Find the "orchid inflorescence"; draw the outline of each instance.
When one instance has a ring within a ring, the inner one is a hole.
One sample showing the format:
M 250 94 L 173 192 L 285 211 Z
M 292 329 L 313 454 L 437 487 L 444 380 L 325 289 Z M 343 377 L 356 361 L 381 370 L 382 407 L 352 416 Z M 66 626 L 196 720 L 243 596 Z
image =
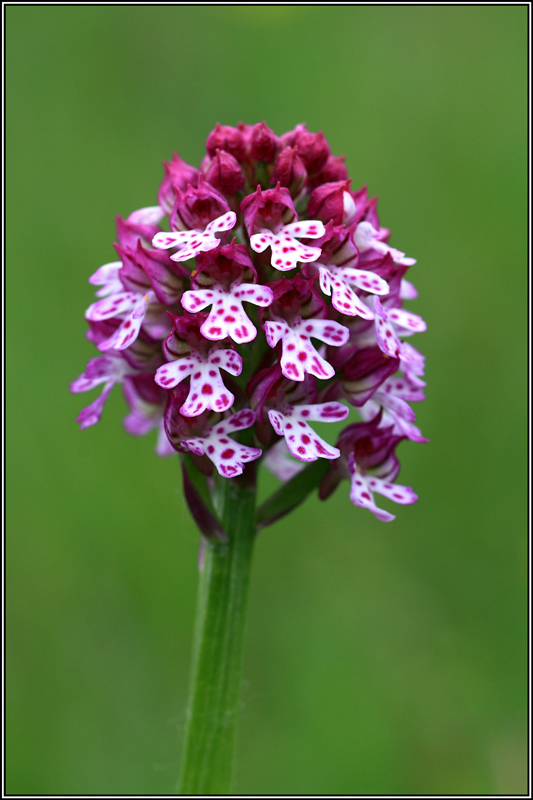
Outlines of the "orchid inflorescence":
M 283 482 L 291 479 L 310 462 L 326 458 L 330 467 L 321 477 L 320 496 L 325 499 L 343 478 L 349 478 L 351 502 L 386 521 L 395 517 L 375 505 L 374 492 L 405 505 L 418 499 L 411 488 L 393 483 L 400 469 L 395 449 L 402 440 L 427 441 L 414 423 L 415 415 L 409 403 L 424 399 L 424 358 L 405 338 L 426 328 L 421 317 L 403 308 L 403 301 L 417 297 L 416 288 L 403 277 L 414 260 L 388 244 L 390 232 L 379 224 L 375 198 L 368 199 L 366 187 L 352 192 L 343 157 L 332 156 L 326 139 L 301 125 L 278 138 L 264 122 L 254 125 L 216 126 L 207 139 L 207 153 L 198 171 L 175 155 L 167 164 L 155 206 L 137 210 L 124 219 L 117 217 L 117 260 L 98 269 L 88 281 L 99 287 L 96 301 L 87 309 L 88 337 L 102 352 L 71 385 L 72 392 L 83 392 L 103 384 L 102 394 L 77 417 L 82 429 L 97 423 L 112 387 L 121 382 L 130 411 L 123 423 L 133 436 L 158 429 L 157 454 L 189 453 L 198 470 L 232 479 L 258 458 Z M 361 419 L 346 426 L 334 447 L 315 432 L 310 422 L 337 422 L 347 419 L 351 405 L 357 409 Z M 246 444 L 236 439 L 244 429 Z

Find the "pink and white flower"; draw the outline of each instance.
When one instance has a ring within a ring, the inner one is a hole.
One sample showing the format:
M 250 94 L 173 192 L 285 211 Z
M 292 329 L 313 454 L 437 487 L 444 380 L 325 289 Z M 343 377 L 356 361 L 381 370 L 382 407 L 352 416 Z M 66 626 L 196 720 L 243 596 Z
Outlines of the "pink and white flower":
M 290 325 L 283 319 L 265 322 L 265 332 L 267 341 L 270 347 L 274 348 L 281 338 L 283 351 L 280 364 L 283 373 L 287 378 L 298 381 L 302 381 L 306 372 L 320 379 L 332 378 L 336 371 L 316 350 L 310 341 L 310 337 L 316 338 L 332 346 L 342 346 L 348 341 L 349 331 L 346 327 L 335 321 L 320 319 L 305 319 Z
M 411 504 L 417 501 L 417 496 L 410 487 L 392 483 L 368 474 L 357 465 L 353 453 L 351 453 L 348 460 L 348 467 L 351 479 L 350 499 L 355 506 L 370 510 L 380 521 L 391 521 L 395 519 L 394 515 L 376 506 L 372 492 L 376 492 L 400 504 Z
M 203 435 L 182 440 L 181 444 L 198 456 L 207 455 L 214 465 L 221 476 L 231 478 L 243 473 L 245 463 L 255 460 L 261 456 L 262 450 L 258 448 L 242 445 L 229 437 L 229 433 L 251 427 L 255 421 L 255 412 L 250 409 L 245 409 L 236 413 L 214 426 L 206 429 Z
M 227 232 L 233 228 L 236 222 L 236 215 L 233 211 L 229 211 L 209 222 L 203 231 L 195 229 L 186 231 L 166 232 L 157 233 L 152 240 L 153 247 L 161 249 L 179 248 L 177 252 L 170 256 L 172 260 L 180 262 L 185 261 L 193 257 L 198 253 L 212 250 L 219 246 L 221 241 L 216 234 Z
M 221 368 L 235 376 L 240 375 L 242 368 L 242 357 L 233 350 L 225 350 L 212 347 L 206 356 L 200 350 L 191 350 L 191 354 L 165 364 L 156 371 L 155 380 L 158 385 L 165 389 L 171 389 L 190 376 L 190 388 L 188 397 L 179 410 L 183 415 L 189 417 L 197 416 L 207 409 L 214 411 L 221 412 L 228 410 L 234 403 L 234 395 L 224 385 L 220 372 Z
M 208 317 L 200 328 L 201 332 L 207 339 L 215 341 L 229 337 L 238 343 L 249 342 L 256 338 L 257 330 L 243 309 L 243 302 L 249 302 L 262 307 L 267 307 L 272 303 L 273 297 L 272 290 L 266 286 L 236 281 L 230 287 L 228 292 L 223 286 L 215 284 L 211 289 L 196 289 L 185 292 L 181 300 L 182 306 L 188 311 L 192 313 L 202 310 L 211 305 L 212 309 Z
M 318 220 L 309 220 L 294 222 L 280 227 L 274 232 L 262 228 L 259 233 L 253 234 L 250 238 L 250 245 L 254 251 L 260 253 L 270 246 L 272 250 L 271 259 L 271 265 L 278 270 L 287 271 L 295 268 L 298 262 L 312 262 L 317 260 L 321 253 L 321 248 L 307 246 L 298 241 L 299 238 L 320 238 L 324 236 L 325 230 L 323 223 Z
M 317 264 L 319 271 L 320 286 L 325 295 L 332 295 L 332 304 L 340 313 L 352 316 L 360 316 L 365 319 L 372 320 L 375 316 L 372 310 L 366 305 L 352 288 L 354 286 L 363 291 L 377 295 L 387 295 L 390 291 L 388 283 L 384 279 L 372 272 L 348 267 L 338 267 L 334 265 L 325 266 Z
M 268 411 L 268 416 L 273 427 L 277 434 L 284 437 L 288 448 L 294 457 L 301 461 L 309 462 L 321 457 L 334 460 L 340 456 L 340 450 L 328 444 L 308 425 L 308 421 L 335 422 L 343 420 L 349 415 L 348 407 L 338 402 L 327 403 L 293 406 L 284 405 L 282 411 L 273 409 Z
M 117 292 L 94 303 L 87 310 L 85 316 L 87 320 L 94 322 L 119 317 L 124 317 L 122 323 L 110 337 L 99 344 L 98 348 L 104 352 L 111 349 L 123 350 L 130 346 L 137 338 L 143 322 L 149 333 L 156 338 L 163 338 L 168 329 L 163 307 L 159 304 L 153 291 L 149 290 L 145 293 L 126 291 Z M 145 317 L 150 305 L 155 313 L 145 321 Z
M 390 246 L 381 240 L 383 234 L 379 231 L 368 221 L 362 221 L 357 225 L 354 236 L 355 243 L 359 251 L 363 253 L 369 250 L 373 250 L 385 255 L 389 252 L 395 263 L 406 266 L 410 266 L 416 263 L 416 259 L 406 257 L 404 253 Z
M 110 354 L 92 359 L 88 363 L 85 372 L 69 385 L 72 393 L 79 393 L 89 391 L 101 384 L 105 384 L 101 395 L 92 403 L 81 411 L 76 421 L 80 423 L 80 428 L 84 429 L 97 423 L 100 419 L 106 400 L 115 384 L 122 383 L 126 375 L 131 374 L 135 371 L 123 358 L 117 355 Z

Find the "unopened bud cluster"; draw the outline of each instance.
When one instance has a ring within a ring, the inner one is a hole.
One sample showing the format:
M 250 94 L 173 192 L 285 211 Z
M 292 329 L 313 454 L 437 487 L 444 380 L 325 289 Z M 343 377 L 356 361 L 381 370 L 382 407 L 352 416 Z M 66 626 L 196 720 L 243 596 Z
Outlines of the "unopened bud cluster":
M 162 456 L 189 451 L 199 469 L 208 474 L 214 469 L 229 479 L 242 474 L 246 463 L 260 459 L 280 480 L 287 481 L 308 463 L 322 457 L 332 465 L 320 484 L 320 497 L 327 497 L 343 477 L 349 479 L 351 502 L 374 513 L 381 521 L 395 518 L 375 505 L 375 492 L 404 505 L 417 499 L 411 488 L 394 483 L 400 468 L 395 449 L 402 440 L 426 441 L 414 423 L 415 415 L 409 403 L 424 399 L 424 358 L 405 338 L 426 329 L 422 318 L 403 308 L 403 301 L 418 295 L 404 274 L 415 261 L 388 244 L 390 232 L 379 224 L 375 198 L 369 200 L 365 187 L 353 192 L 342 157 L 332 156 L 323 133 L 310 133 L 303 124 L 278 138 L 264 122 L 255 125 L 217 126 L 207 137 L 206 154 L 199 170 L 187 164 L 176 155 L 166 164 L 156 203 L 117 220 L 116 260 L 98 269 L 88 281 L 98 287 L 95 302 L 87 309 L 88 337 L 101 353 L 71 385 L 72 392 L 85 392 L 101 384 L 103 391 L 77 418 L 82 428 L 95 424 L 114 385 L 121 383 L 130 410 L 123 423 L 133 436 L 158 429 L 157 453 Z M 317 434 L 310 423 L 343 421 L 352 407 L 359 411 L 359 420 L 346 426 L 334 446 Z

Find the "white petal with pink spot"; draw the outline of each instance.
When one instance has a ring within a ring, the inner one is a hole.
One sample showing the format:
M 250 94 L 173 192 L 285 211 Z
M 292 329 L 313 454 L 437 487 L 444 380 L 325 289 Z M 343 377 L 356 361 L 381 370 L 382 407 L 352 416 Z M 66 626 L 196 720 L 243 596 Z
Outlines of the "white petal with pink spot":
M 265 322 L 265 332 L 268 344 L 273 348 L 282 339 L 282 356 L 280 364 L 283 373 L 287 378 L 298 381 L 302 381 L 306 372 L 318 378 L 323 379 L 331 378 L 335 373 L 334 369 L 325 359 L 320 356 L 311 342 L 310 337 L 317 338 L 329 345 L 338 346 L 345 345 L 349 337 L 349 329 L 337 322 L 329 320 L 309 319 L 300 321 L 291 326 L 284 320 L 269 321 Z
M 124 291 L 123 286 L 119 278 L 119 271 L 122 266 L 121 261 L 106 264 L 99 268 L 89 279 L 89 283 L 93 285 L 103 286 L 95 293 L 97 297 L 104 297 L 111 294 L 116 294 Z
M 234 396 L 224 385 L 220 371 L 224 369 L 234 375 L 239 375 L 242 369 L 242 360 L 240 355 L 234 351 L 211 348 L 206 359 L 200 351 L 193 351 L 190 355 L 165 364 L 158 369 L 155 375 L 155 382 L 163 388 L 168 389 L 173 388 L 190 375 L 190 387 L 187 399 L 180 408 L 180 412 L 185 416 L 197 416 L 207 409 L 219 412 L 227 411 L 233 405 Z
M 296 406 L 285 406 L 282 412 L 278 410 L 269 410 L 268 415 L 271 423 L 278 435 L 283 436 L 290 451 L 294 457 L 301 461 L 310 462 L 319 458 L 336 459 L 340 454 L 338 448 L 330 446 L 308 425 L 307 420 L 333 422 L 346 419 L 350 411 L 343 403 L 333 402 L 320 404 Z
M 221 476 L 231 478 L 242 474 L 245 463 L 255 460 L 261 456 L 262 450 L 258 448 L 242 445 L 229 437 L 230 432 L 251 427 L 255 421 L 255 414 L 250 408 L 240 411 L 206 431 L 204 436 L 196 437 L 186 440 L 182 440 L 181 444 L 197 455 L 207 455 L 214 465 Z
M 351 482 L 350 499 L 356 506 L 370 510 L 380 521 L 389 521 L 396 519 L 394 515 L 376 506 L 372 492 L 377 492 L 400 504 L 412 504 L 418 499 L 412 488 L 387 482 L 364 472 L 357 466 L 353 453 L 349 457 L 348 465 L 351 476 Z
M 389 253 L 395 262 L 406 266 L 410 266 L 416 263 L 416 259 L 405 257 L 405 253 L 389 246 L 384 242 L 380 240 L 380 232 L 375 229 L 369 221 L 363 221 L 358 224 L 354 236 L 354 241 L 356 246 L 360 252 L 364 252 L 369 249 L 373 249 L 385 255 Z
M 309 220 L 289 224 L 281 227 L 278 231 L 274 232 L 265 229 L 250 237 L 250 246 L 257 252 L 262 252 L 271 246 L 271 265 L 281 271 L 287 271 L 295 268 L 298 262 L 314 262 L 321 256 L 321 248 L 307 246 L 298 241 L 298 238 L 321 238 L 325 233 L 323 222 L 316 220 Z
M 351 316 L 358 316 L 370 320 L 374 319 L 374 313 L 361 299 L 351 287 L 353 285 L 362 290 L 371 293 L 381 295 L 388 294 L 390 290 L 387 282 L 372 272 L 350 268 L 339 268 L 332 265 L 327 267 L 319 265 L 319 278 L 322 291 L 327 295 L 332 295 L 332 305 L 341 313 Z
M 230 211 L 207 224 L 205 230 L 195 230 L 172 232 L 161 232 L 155 235 L 152 241 L 154 247 L 161 249 L 179 248 L 178 252 L 170 256 L 172 260 L 180 262 L 188 260 L 200 252 L 210 251 L 219 246 L 220 241 L 215 234 L 225 232 L 233 228 L 236 222 L 236 214 Z
M 123 322 L 111 336 L 98 345 L 98 349 L 104 352 L 111 349 L 122 350 L 130 346 L 137 338 L 149 304 L 157 301 L 153 290 L 143 294 L 136 292 L 126 292 L 122 291 L 98 301 L 90 306 L 87 310 L 85 316 L 89 321 L 98 321 L 118 317 L 125 316 Z
M 217 286 L 207 290 L 193 290 L 185 292 L 181 301 L 184 308 L 191 313 L 202 310 L 212 304 L 212 309 L 207 319 L 201 327 L 202 334 L 208 339 L 217 341 L 229 337 L 238 343 L 252 341 L 257 336 L 257 330 L 248 317 L 243 308 L 242 302 L 250 302 L 259 306 L 266 307 L 270 305 L 273 299 L 273 293 L 269 287 L 245 283 L 236 283 L 231 286 L 229 292 Z

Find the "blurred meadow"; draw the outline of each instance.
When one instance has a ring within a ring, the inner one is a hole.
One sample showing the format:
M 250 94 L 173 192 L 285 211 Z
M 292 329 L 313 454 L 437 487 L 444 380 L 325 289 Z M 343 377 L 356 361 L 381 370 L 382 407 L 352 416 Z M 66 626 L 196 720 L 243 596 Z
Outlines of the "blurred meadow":
M 426 319 L 429 330 L 412 341 L 427 357 L 427 400 L 416 407 L 418 423 L 430 444 L 402 443 L 400 481 L 413 487 L 421 499 L 387 525 L 351 505 L 346 482 L 325 504 L 315 497 L 258 537 L 252 579 L 235 784 L 239 794 L 526 794 L 526 291 L 527 6 L 13 6 L 7 7 L 7 794 L 174 794 L 179 766 L 196 594 L 198 535 L 182 500 L 178 458 L 157 459 L 152 436 L 132 439 L 122 428 L 125 405 L 119 389 L 112 394 L 99 425 L 80 433 L 74 418 L 97 395 L 69 395 L 68 386 L 97 352 L 85 339 L 84 311 L 94 297 L 87 277 L 114 257 L 115 216 L 155 203 L 164 160 L 174 152 L 198 166 L 213 125 L 264 121 L 279 134 L 304 121 L 311 131 L 324 130 L 334 154 L 345 154 L 354 189 L 366 184 L 378 197 L 381 222 L 392 230 L 391 243 L 419 261 L 408 273 L 420 294 L 410 307 Z M 272 490 L 275 481 L 264 478 L 262 492 Z

